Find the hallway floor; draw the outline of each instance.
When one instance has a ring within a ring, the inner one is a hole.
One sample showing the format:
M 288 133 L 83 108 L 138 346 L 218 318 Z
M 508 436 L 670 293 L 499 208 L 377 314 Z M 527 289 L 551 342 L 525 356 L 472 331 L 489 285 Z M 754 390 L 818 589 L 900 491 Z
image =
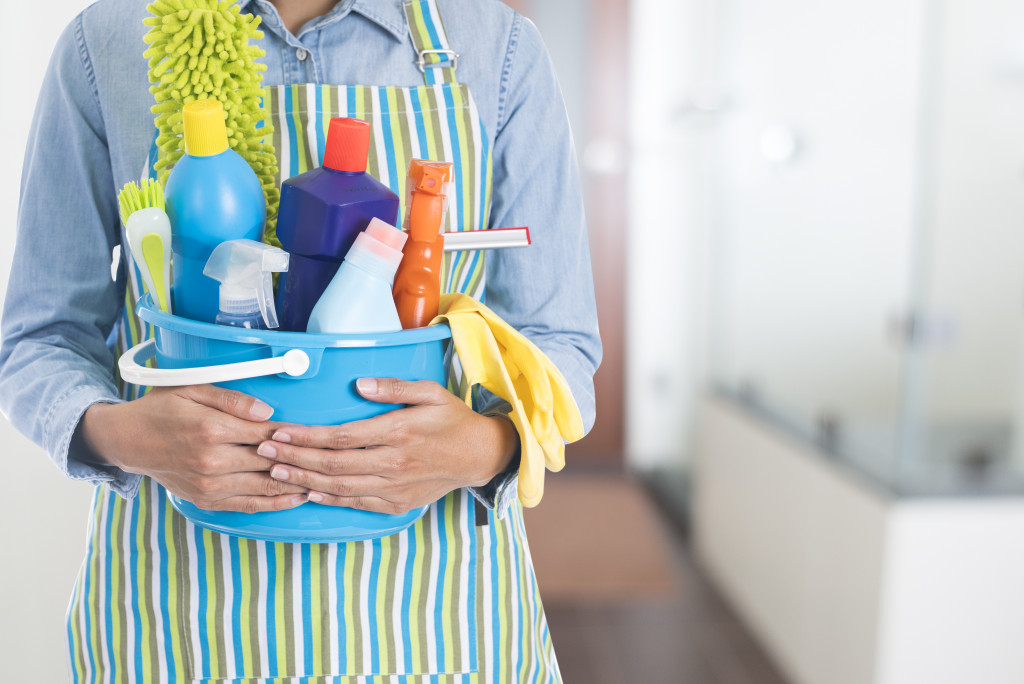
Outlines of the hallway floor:
M 548 475 L 543 504 L 525 514 L 531 550 L 559 662 L 566 684 L 623 684 L 629 682 L 680 684 L 786 684 L 756 642 L 698 568 L 685 537 L 667 521 L 640 484 L 620 474 L 585 473 Z

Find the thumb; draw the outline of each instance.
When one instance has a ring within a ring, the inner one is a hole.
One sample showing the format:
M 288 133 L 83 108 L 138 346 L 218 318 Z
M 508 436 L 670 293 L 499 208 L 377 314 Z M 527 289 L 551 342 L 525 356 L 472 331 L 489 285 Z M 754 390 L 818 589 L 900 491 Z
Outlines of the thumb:
M 361 378 L 356 381 L 356 387 L 360 395 L 373 402 L 411 405 L 418 404 L 435 404 L 444 403 L 448 397 L 448 392 L 438 383 L 431 381 L 408 381 L 391 378 Z
M 186 388 L 188 398 L 198 403 L 247 421 L 258 422 L 266 421 L 273 415 L 274 409 L 263 401 L 243 393 L 211 385 L 194 385 Z

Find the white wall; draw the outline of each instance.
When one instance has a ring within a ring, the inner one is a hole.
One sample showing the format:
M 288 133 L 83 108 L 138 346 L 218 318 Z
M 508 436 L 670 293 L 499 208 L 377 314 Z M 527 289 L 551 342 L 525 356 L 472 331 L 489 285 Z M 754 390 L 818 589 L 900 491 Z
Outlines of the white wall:
M 1024 421 L 1024 365 L 1020 357 L 1024 303 L 1024 91 L 1024 4 L 1010 0 L 904 0 L 751 2 L 747 0 L 634 1 L 631 112 L 633 118 L 632 193 L 628 287 L 628 448 L 633 465 L 686 464 L 690 447 L 694 391 L 712 377 L 740 386 L 752 381 L 761 394 L 811 421 L 825 411 L 867 428 L 864 434 L 884 444 L 894 433 L 906 367 L 905 350 L 893 324 L 914 309 L 915 277 L 923 275 L 925 311 L 938 334 L 925 352 L 922 416 L 937 422 L 983 427 Z M 936 61 L 925 61 L 925 39 L 934 27 Z M 925 100 L 925 78 L 933 77 L 934 102 Z M 794 148 L 790 159 L 780 150 L 789 135 Z
M 732 107 L 723 120 L 718 151 L 716 228 L 723 259 L 715 303 L 725 310 L 715 343 L 724 348 L 718 372 L 732 381 L 755 381 L 764 393 L 811 415 L 822 409 L 844 412 L 893 414 L 897 405 L 900 353 L 887 337 L 887 320 L 905 310 L 911 258 L 923 8 L 923 0 L 867 0 L 860 2 L 797 0 L 763 3 L 748 1 L 730 2 L 722 82 Z M 766 146 L 782 146 L 788 134 L 796 148 L 788 160 Z
M 76 575 L 83 558 L 90 486 L 69 482 L 58 473 L 41 450 L 20 435 L 0 417 L 0 441 L 3 445 L 4 477 L 0 479 L 0 547 L 4 548 L 4 567 L 0 584 L 0 650 L 4 682 L 58 682 L 68 680 L 64 643 L 64 615 Z M 0 128 L 5 134 L 5 153 L 0 156 L 0 292 L 5 291 L 13 251 L 21 165 L 36 96 L 52 48 L 61 30 L 88 2 L 84 0 L 55 0 L 44 3 L 17 2 L 4 6 L 8 33 L 0 43 L 0 79 L 5 91 L 4 107 L 0 107 Z
M 715 83 L 718 11 L 713 3 L 691 0 L 668 3 L 652 0 L 637 0 L 631 4 L 630 129 L 630 200 L 626 268 L 626 448 L 629 465 L 642 470 L 661 465 L 683 465 L 691 437 L 696 390 L 704 384 L 707 371 L 707 330 L 712 222 L 712 175 L 715 132 L 721 115 L 713 111 L 720 103 Z
M 1024 125 L 1024 4 L 1011 0 L 946 0 L 945 7 L 938 138 L 939 163 L 934 199 L 936 221 L 926 257 L 930 272 L 930 309 L 953 323 L 955 339 L 931 353 L 927 411 L 935 420 L 996 422 L 1008 420 L 1024 398 L 1020 375 L 1015 371 L 1020 361 L 1024 297 Z
M 905 310 L 910 268 L 922 0 L 873 0 L 855 3 L 790 0 L 781 3 L 711 0 L 688 0 L 670 5 L 654 0 L 636 0 L 632 12 L 632 199 L 628 267 L 628 452 L 637 468 L 687 462 L 696 393 L 711 377 L 739 384 L 754 380 L 763 393 L 811 416 L 823 410 L 894 416 L 898 402 L 900 349 L 887 338 L 887 321 Z M 779 161 L 763 148 L 790 134 L 796 147 L 790 160 Z

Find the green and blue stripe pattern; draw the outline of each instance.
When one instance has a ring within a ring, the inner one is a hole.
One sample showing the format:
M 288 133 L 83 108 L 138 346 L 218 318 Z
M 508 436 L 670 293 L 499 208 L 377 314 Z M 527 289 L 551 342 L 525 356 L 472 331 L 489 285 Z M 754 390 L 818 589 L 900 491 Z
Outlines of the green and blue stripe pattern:
M 239 538 L 198 529 L 172 509 L 162 486 L 146 478 L 139 496 L 129 502 L 98 487 L 93 500 L 87 557 L 73 594 L 67 627 L 71 670 L 75 682 L 206 682 L 557 682 L 557 670 L 518 507 L 503 520 L 477 521 L 473 499 L 460 489 L 430 507 L 423 519 L 407 531 L 383 539 L 345 544 L 281 544 Z
M 455 75 L 457 64 L 442 21 L 434 0 L 408 0 L 403 4 L 414 47 L 425 63 L 423 69 L 425 81 L 429 85 L 455 82 Z

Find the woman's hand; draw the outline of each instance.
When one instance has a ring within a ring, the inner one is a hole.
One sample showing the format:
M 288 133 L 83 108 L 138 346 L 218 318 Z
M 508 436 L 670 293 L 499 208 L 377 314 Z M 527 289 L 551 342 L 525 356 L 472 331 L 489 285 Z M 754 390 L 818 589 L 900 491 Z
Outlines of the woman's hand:
M 310 501 L 397 515 L 433 502 L 456 488 L 484 485 L 507 467 L 519 447 L 518 435 L 512 423 L 505 418 L 481 416 L 470 409 L 466 404 L 433 381 L 412 382 L 383 378 L 361 378 L 356 385 L 361 395 L 371 401 L 409 405 L 372 418 L 336 426 L 282 426 L 256 452 L 279 463 L 270 470 L 273 478 L 308 488 Z
M 267 472 L 273 463 L 256 455 L 256 446 L 271 436 L 283 424 L 268 422 L 273 409 L 263 402 L 241 393 L 209 385 L 155 388 L 140 399 L 120 404 L 95 404 L 87 410 L 79 426 L 80 436 L 98 458 L 127 472 L 146 475 L 159 482 L 172 493 L 204 509 L 255 512 L 288 509 L 305 502 L 305 488 L 272 479 Z

